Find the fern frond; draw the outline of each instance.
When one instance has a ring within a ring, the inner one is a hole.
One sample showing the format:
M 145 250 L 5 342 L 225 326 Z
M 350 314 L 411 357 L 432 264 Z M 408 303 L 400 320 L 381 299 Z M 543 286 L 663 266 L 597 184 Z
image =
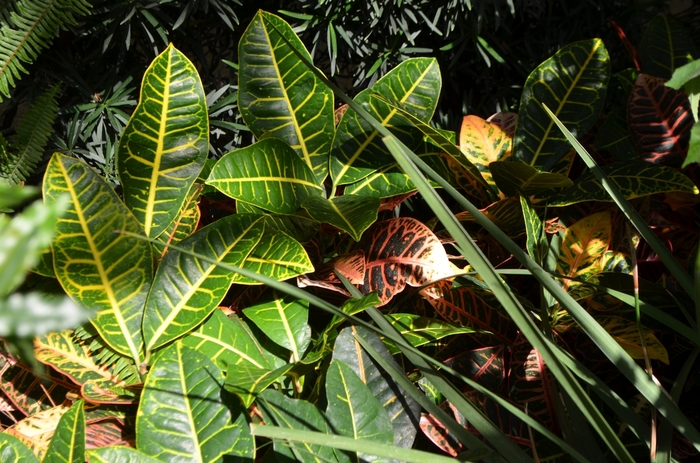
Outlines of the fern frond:
M 6 178 L 10 184 L 17 184 L 25 181 L 34 171 L 41 158 L 48 139 L 52 132 L 52 126 L 57 113 L 57 104 L 56 97 L 60 86 L 55 85 L 39 97 L 32 105 L 18 124 L 17 132 L 9 150 L 5 152 L 5 159 L 0 159 L 0 177 Z
M 19 0 L 3 9 L 5 13 L 9 11 L 9 22 L 4 15 L 0 31 L 0 93 L 6 97 L 10 97 L 10 90 L 21 77 L 21 73 L 27 73 L 26 68 L 22 65 L 31 63 L 36 59 L 42 49 L 48 46 L 61 28 L 65 29 L 67 25 L 73 25 L 77 24 L 74 16 L 88 14 L 90 5 L 84 0 Z

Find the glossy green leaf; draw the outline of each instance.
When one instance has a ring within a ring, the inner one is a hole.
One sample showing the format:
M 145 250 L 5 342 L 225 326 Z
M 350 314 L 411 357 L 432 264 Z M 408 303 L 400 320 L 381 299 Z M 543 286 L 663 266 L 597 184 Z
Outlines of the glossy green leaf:
M 136 418 L 136 445 L 138 450 L 161 461 L 183 461 L 216 462 L 225 454 L 231 454 L 243 458 L 254 458 L 255 447 L 244 411 L 227 401 L 221 390 L 224 384 L 224 378 L 218 367 L 204 355 L 178 343 L 174 343 L 163 352 L 154 363 L 146 380 Z
M 241 115 L 249 128 L 257 138 L 274 137 L 284 140 L 291 146 L 314 174 L 316 183 L 320 185 L 328 173 L 328 157 L 334 132 L 333 95 L 331 90 L 303 65 L 293 52 L 291 46 L 311 59 L 303 44 L 288 24 L 278 17 L 269 13 L 258 11 L 241 38 L 239 45 L 239 89 L 238 98 Z
M 171 44 L 150 65 L 143 77 L 140 101 L 121 137 L 117 157 L 117 166 L 124 193 L 124 200 L 141 224 L 147 236 L 156 238 L 176 218 L 187 199 L 190 188 L 203 168 L 208 152 L 208 121 L 206 100 L 200 79 L 193 64 Z
M 234 275 L 212 263 L 204 261 L 187 254 L 172 250 L 161 261 L 145 306 L 143 320 L 143 332 L 146 349 L 150 351 L 190 331 L 205 319 L 216 307 L 225 295 L 233 281 Z M 189 238 L 180 243 L 183 248 L 223 263 L 241 266 L 253 249 L 260 241 L 264 228 L 263 217 L 249 214 L 235 214 L 219 220 L 195 233 Z
M 529 196 L 556 188 L 564 188 L 572 186 L 573 182 L 565 176 L 560 174 L 547 172 L 540 172 L 534 167 L 520 162 L 496 161 L 489 165 L 494 180 L 499 189 L 507 196 Z
M 429 122 L 435 109 L 441 86 L 441 78 L 437 61 L 433 58 L 414 58 L 406 60 L 377 81 L 373 87 L 359 93 L 355 100 L 380 121 L 382 125 L 393 131 L 409 145 L 417 145 L 422 139 L 420 132 L 393 108 L 376 98 L 371 98 L 371 93 L 377 93 L 396 103 L 423 122 Z M 345 113 L 337 128 L 330 159 L 330 172 L 335 185 L 354 183 L 382 167 L 394 162 L 392 157 L 382 142 L 380 133 L 350 107 Z
M 261 410 L 266 423 L 286 428 L 313 431 L 329 434 L 328 424 L 325 418 L 315 405 L 303 400 L 290 399 L 279 392 L 272 389 L 267 389 L 258 397 L 257 404 Z M 330 447 L 299 442 L 288 442 L 274 440 L 274 451 L 290 459 L 306 463 L 327 463 L 337 461 L 333 451 Z
M 66 296 L 49 296 L 40 292 L 30 292 L 28 293 L 14 293 L 4 299 L 0 299 L 0 337 L 19 337 L 26 338 L 44 335 L 52 331 L 59 331 L 75 327 L 88 321 L 93 313 L 75 302 Z
M 69 195 L 57 195 L 54 201 L 43 205 L 39 200 L 35 202 L 22 212 L 8 221 L 6 216 L 0 216 L 0 297 L 7 295 L 24 281 L 27 272 L 39 262 L 41 252 L 48 248 L 55 234 L 55 226 L 60 216 L 64 214 L 68 206 Z M 5 193 L 1 189 L 0 194 Z
M 227 390 L 236 394 L 241 398 L 245 407 L 248 408 L 259 394 L 275 382 L 292 368 L 293 364 L 284 365 L 274 370 L 260 369 L 247 365 L 240 364 L 236 365 L 230 365 L 227 370 L 227 377 L 225 387 Z
M 397 313 L 395 314 L 387 314 L 386 317 L 391 324 L 398 330 L 409 343 L 415 347 L 435 342 L 446 337 L 461 334 L 469 334 L 477 332 L 473 329 L 468 327 L 460 327 L 442 320 L 420 316 L 415 314 L 403 313 Z M 401 352 L 400 348 L 389 341 L 384 340 L 392 356 Z
M 89 459 L 90 463 L 159 463 L 162 461 L 151 457 L 135 449 L 124 447 L 112 446 L 114 447 L 105 447 L 94 449 L 87 451 L 87 455 Z
M 548 244 L 546 236 L 544 233 L 544 225 L 538 214 L 537 210 L 533 208 L 528 199 L 524 197 L 519 197 L 525 225 L 526 239 L 526 248 L 531 258 L 540 265 L 546 254 Z
M 691 134 L 689 148 L 687 157 L 683 164 L 683 168 L 692 163 L 696 163 L 700 162 L 700 123 L 695 123 L 691 130 Z
M 601 39 L 594 39 L 573 43 L 561 49 L 553 56 L 541 64 L 530 74 L 524 86 L 521 98 L 517 125 L 514 138 L 514 158 L 547 172 L 569 148 L 568 143 L 541 106 L 545 103 L 575 136 L 580 137 L 595 123 L 603 106 L 610 70 L 609 57 Z
M 58 196 L 68 192 L 71 198 L 67 212 L 57 223 L 57 235 L 52 245 L 56 275 L 67 293 L 80 304 L 96 312 L 93 324 L 100 334 L 113 349 L 134 359 L 137 364 L 141 364 L 142 344 L 141 326 L 143 306 L 151 283 L 153 272 L 152 252 L 149 243 L 132 236 L 114 234 L 115 229 L 143 235 L 142 228 L 108 184 L 93 170 L 81 161 L 57 153 L 53 155 L 47 167 L 43 185 L 45 201 L 50 204 L 55 202 Z
M 628 161 L 610 164 L 601 167 L 607 178 L 619 189 L 626 199 L 631 199 L 652 194 L 674 191 L 679 191 L 697 194 L 698 190 L 691 180 L 679 171 L 669 167 L 652 164 L 639 160 L 632 162 Z M 594 174 L 589 171 L 578 178 L 573 186 L 562 192 L 552 200 L 547 203 L 551 206 L 563 206 L 585 201 L 613 201 Z
M 381 199 L 372 197 L 349 195 L 348 194 L 328 200 L 319 196 L 312 196 L 305 199 L 302 206 L 312 218 L 322 223 L 328 223 L 350 234 L 354 240 L 359 242 L 363 232 L 373 223 L 377 220 L 377 213 Z
M 78 399 L 60 419 L 44 457 L 42 463 L 85 463 L 85 424 L 84 401 Z
M 675 20 L 669 16 L 659 15 L 652 19 L 639 45 L 639 55 L 642 72 L 659 78 L 670 79 L 675 70 L 689 62 L 691 58 L 698 56 L 698 51 L 689 33 Z
M 31 271 L 37 274 L 51 278 L 56 278 L 55 272 L 53 266 L 53 256 L 50 246 L 43 251 L 39 255 L 39 260 L 37 264 Z
M 264 354 L 264 350 L 245 323 L 236 316 L 228 317 L 220 310 L 215 310 L 206 322 L 200 326 L 197 330 L 190 333 L 181 340 L 182 344 L 203 354 L 216 363 L 223 372 L 231 365 L 248 365 L 254 368 L 265 369 L 269 370 L 273 368 Z
M 199 194 L 203 185 L 199 184 L 195 184 L 192 188 L 184 205 L 179 214 L 157 238 L 157 242 L 152 243 L 155 251 L 162 257 L 167 251 L 170 244 L 176 244 L 190 236 L 197 229 L 201 215 L 200 210 L 198 206 Z
M 351 368 L 383 407 L 393 426 L 393 441 L 395 445 L 411 449 L 418 429 L 418 423 L 420 419 L 420 406 L 409 394 L 393 381 L 389 375 L 367 354 L 356 339 L 358 335 L 371 344 L 374 349 L 388 362 L 392 363 L 396 368 L 400 368 L 380 338 L 374 333 L 363 327 L 357 326 L 351 326 L 342 330 L 336 340 L 332 358 L 334 362 L 340 361 Z
M 385 409 L 369 388 L 358 376 L 350 366 L 339 360 L 334 360 L 328 368 L 326 379 L 326 393 L 328 405 L 326 415 L 332 430 L 337 434 L 357 439 L 366 439 L 386 444 L 394 444 L 394 433 L 391 420 Z
M 280 280 L 288 279 L 306 273 L 313 272 L 314 268 L 305 249 L 299 242 L 282 231 L 276 222 L 271 221 L 269 216 L 265 216 L 265 230 L 259 242 L 248 256 L 242 266 L 243 268 Z M 235 274 L 232 281 L 239 284 L 259 284 L 258 281 Z
M 322 190 L 316 183 L 316 179 L 310 168 L 303 162 L 286 142 L 275 138 L 267 138 L 247 147 L 226 154 L 215 165 L 206 183 L 212 185 L 225 194 L 231 197 L 272 212 L 283 214 L 292 214 L 298 210 L 303 200 L 309 196 L 322 194 Z
M 308 324 L 308 313 L 309 309 L 308 302 L 296 299 L 288 295 L 283 295 L 273 292 L 273 300 L 262 301 L 244 309 L 243 313 L 272 341 L 292 352 L 292 361 L 299 361 L 309 345 L 311 336 L 311 330 Z
M 39 463 L 38 459 L 30 449 L 23 443 L 15 437 L 6 433 L 0 433 L 0 460 L 4 463 Z

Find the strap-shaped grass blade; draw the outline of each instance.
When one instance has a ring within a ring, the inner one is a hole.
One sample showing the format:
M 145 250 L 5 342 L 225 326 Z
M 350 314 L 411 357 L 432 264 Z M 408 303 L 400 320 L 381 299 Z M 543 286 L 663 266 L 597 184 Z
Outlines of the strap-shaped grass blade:
M 17 438 L 6 433 L 0 433 L 0 460 L 4 463 L 39 463 L 38 459 L 30 449 L 21 441 Z
M 310 60 L 311 59 L 303 44 L 288 24 L 278 17 L 260 10 L 253 19 L 241 38 L 239 45 L 239 105 L 243 119 L 257 138 L 271 136 L 285 140 L 313 172 L 317 183 L 321 184 L 328 173 L 328 157 L 334 132 L 333 94 L 331 90 L 302 63 L 292 50 L 291 45 Z
M 156 273 L 151 291 L 146 302 L 143 320 L 143 332 L 147 350 L 149 351 L 187 333 L 204 320 L 216 307 L 225 295 L 233 281 L 234 275 L 218 266 L 182 252 L 171 250 L 163 259 Z M 222 263 L 241 266 L 250 253 L 260 240 L 264 229 L 263 215 L 237 214 L 219 220 L 195 233 L 178 245 L 183 248 Z
M 85 459 L 86 431 L 85 424 L 84 401 L 78 399 L 60 419 L 44 457 L 41 463 L 84 463 Z
M 368 196 L 343 195 L 329 200 L 318 196 L 313 196 L 306 198 L 302 205 L 312 218 L 322 223 L 328 223 L 350 234 L 355 241 L 359 241 L 364 231 L 372 225 L 377 219 L 377 213 L 381 202 L 379 198 Z
M 124 193 L 124 201 L 142 225 L 147 236 L 155 238 L 176 218 L 187 199 L 190 188 L 204 166 L 208 150 L 208 120 L 206 99 L 200 79 L 194 66 L 181 52 L 170 45 L 150 65 L 143 77 L 140 101 L 123 133 L 118 149 L 117 166 Z
M 553 122 L 542 107 L 544 102 L 576 137 L 583 136 L 596 121 L 602 109 L 610 73 L 610 64 L 608 54 L 600 38 L 573 43 L 563 48 L 536 68 L 527 79 L 523 89 L 514 141 L 514 157 L 540 170 L 548 170 L 570 149 L 566 139 L 556 128 Z
M 356 339 L 358 335 L 371 344 L 384 359 L 399 368 L 381 339 L 374 333 L 363 327 L 357 326 L 351 326 L 342 330 L 336 339 L 332 357 L 334 362 L 340 360 L 350 367 L 384 408 L 392 424 L 394 432 L 393 441 L 395 445 L 411 449 L 418 430 L 421 410 L 420 405 L 387 374 L 364 350 Z
M 356 103 L 361 105 L 410 147 L 414 147 L 422 141 L 422 134 L 408 121 L 393 108 L 377 98 L 371 98 L 371 94 L 378 93 L 390 101 L 398 103 L 408 112 L 423 122 L 429 122 L 433 114 L 441 88 L 441 77 L 439 67 L 436 60 L 432 58 L 413 58 L 405 61 L 381 78 L 372 88 L 360 92 L 355 99 Z M 331 176 L 335 185 L 342 185 L 356 182 L 382 167 L 395 161 L 382 142 L 380 134 L 352 108 L 348 108 L 339 123 L 333 143 L 330 161 Z
M 302 201 L 310 195 L 322 195 L 322 189 L 317 184 L 313 172 L 296 154 L 286 142 L 275 138 L 267 138 L 247 147 L 226 154 L 215 165 L 206 183 L 214 186 L 226 195 L 269 211 L 282 214 L 292 214 L 298 210 Z
M 142 228 L 112 189 L 95 171 L 79 160 L 55 153 L 48 164 L 43 185 L 44 198 L 47 203 L 54 203 L 62 193 L 69 193 L 70 201 L 68 211 L 57 221 L 57 234 L 52 246 L 56 276 L 68 294 L 79 303 L 97 312 L 92 323 L 106 342 L 117 352 L 132 357 L 137 364 L 141 363 L 142 340 L 141 329 L 143 307 L 153 275 L 152 251 L 149 243 L 134 237 L 114 233 L 114 230 L 122 230 L 137 234 L 143 234 Z
M 254 442 L 243 410 L 221 393 L 224 383 L 223 374 L 217 366 L 203 354 L 184 346 L 178 342 L 170 346 L 158 356 L 151 369 L 145 383 L 136 419 L 136 445 L 138 450 L 161 461 L 187 461 L 207 463 L 219 461 L 224 454 L 231 454 L 239 457 L 252 459 L 255 449 Z

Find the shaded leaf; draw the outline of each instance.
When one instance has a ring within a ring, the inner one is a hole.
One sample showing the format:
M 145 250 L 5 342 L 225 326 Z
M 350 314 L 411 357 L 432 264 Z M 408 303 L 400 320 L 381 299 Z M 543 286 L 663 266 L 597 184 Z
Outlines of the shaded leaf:
M 644 358 L 639 331 L 636 323 L 620 317 L 612 316 L 595 318 L 598 322 L 620 345 L 630 356 L 636 359 L 640 359 Z M 642 333 L 644 337 L 647 351 L 649 358 L 659 360 L 669 365 L 669 358 L 667 350 L 654 334 L 652 330 L 646 327 L 642 326 Z
M 310 196 L 305 199 L 302 206 L 314 220 L 324 223 L 328 223 L 350 234 L 355 241 L 359 241 L 363 232 L 377 220 L 377 213 L 380 203 L 380 198 L 351 195 L 345 195 L 332 198 L 328 200 L 319 196 Z
M 494 182 L 502 192 L 507 196 L 514 196 L 518 195 L 529 196 L 553 189 L 570 187 L 573 182 L 565 176 L 557 173 L 544 172 L 540 172 L 533 167 L 519 162 L 498 161 L 490 164 L 489 167 L 492 173 Z
M 408 313 L 385 314 L 385 316 L 388 320 L 403 336 L 412 345 L 416 347 L 437 341 L 446 337 L 461 334 L 473 333 L 476 331 L 468 327 L 459 327 L 444 321 Z M 393 355 L 397 354 L 402 351 L 388 340 L 384 340 L 388 345 L 389 352 Z
M 687 63 L 690 57 L 697 57 L 698 53 L 690 35 L 683 28 L 679 23 L 669 16 L 660 15 L 652 19 L 640 43 L 639 52 L 642 72 L 664 79 L 669 79 L 677 68 Z
M 161 354 L 151 368 L 145 383 L 136 419 L 137 437 L 137 448 L 144 453 L 162 461 L 189 461 L 216 462 L 225 454 L 233 454 L 240 457 L 253 458 L 255 447 L 245 415 L 240 408 L 231 410 L 220 393 L 225 380 L 218 367 L 205 356 L 175 342 Z
M 501 387 L 506 376 L 506 371 L 504 367 L 504 359 L 505 347 L 502 345 L 484 347 L 462 352 L 444 361 L 445 365 L 470 378 L 493 391 L 498 391 Z
M 178 216 L 175 219 L 157 238 L 157 242 L 152 244 L 156 252 L 162 257 L 167 251 L 170 244 L 177 244 L 191 235 L 197 229 L 201 215 L 198 203 L 201 184 L 195 184 Z
M 225 389 L 238 395 L 246 408 L 250 406 L 255 400 L 257 396 L 289 371 L 295 365 L 291 364 L 284 365 L 274 370 L 261 369 L 243 364 L 229 366 L 227 372 L 227 379 L 225 385 Z

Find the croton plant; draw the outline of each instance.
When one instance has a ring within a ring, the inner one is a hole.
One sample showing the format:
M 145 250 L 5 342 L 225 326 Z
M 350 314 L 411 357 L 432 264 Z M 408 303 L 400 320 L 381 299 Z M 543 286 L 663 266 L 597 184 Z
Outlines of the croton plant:
M 678 166 L 686 157 L 693 117 L 686 93 L 663 85 L 680 61 L 675 49 L 655 48 L 645 72 L 629 70 L 612 77 L 609 55 L 600 39 L 572 43 L 541 64 L 526 80 L 518 112 L 500 112 L 487 119 L 466 115 L 458 135 L 430 124 L 441 90 L 441 73 L 435 58 L 409 58 L 343 106 L 291 27 L 277 16 L 259 11 L 240 41 L 238 104 L 255 143 L 209 160 L 207 101 L 198 72 L 172 44 L 145 70 L 138 104 L 120 140 L 117 162 L 120 185 L 117 189 L 82 161 L 57 152 L 50 158 L 42 185 L 45 204 L 68 204 L 55 220 L 54 237 L 30 281 L 61 290 L 91 314 L 89 323 L 35 338 L 33 356 L 46 367 L 42 372 L 5 351 L 0 358 L 0 404 L 14 410 L 15 423 L 0 434 L 2 462 L 303 461 L 441 461 L 432 443 L 451 456 L 496 461 L 633 460 L 649 441 L 648 402 L 660 410 L 697 447 L 696 430 L 632 359 L 667 364 L 691 348 L 670 353 L 652 328 L 638 323 L 630 290 L 640 234 L 629 227 L 603 186 L 611 186 L 653 216 L 659 196 L 678 209 L 696 202 L 697 186 Z M 597 148 L 602 178 L 592 169 L 583 171 L 557 119 L 576 137 Z M 463 240 L 419 209 L 430 191 L 470 239 Z M 646 319 L 669 323 L 659 309 L 679 311 L 662 290 L 648 289 Z M 639 395 L 620 398 L 595 376 L 622 373 L 633 379 Z M 514 266 L 513 244 L 558 286 L 540 291 L 531 272 Z M 495 279 L 486 278 L 477 265 L 479 254 L 501 271 Z M 671 330 L 697 344 L 697 333 L 674 318 Z M 406 158 L 434 176 L 428 181 L 409 170 Z M 649 33 L 677 32 L 673 24 L 656 22 Z M 577 381 L 603 396 L 593 402 Z M 506 302 L 497 286 L 503 284 L 515 305 Z M 485 226 L 489 221 L 503 233 L 495 238 Z M 462 200 L 452 201 L 442 191 L 457 192 Z M 586 429 L 573 440 L 571 430 Z

